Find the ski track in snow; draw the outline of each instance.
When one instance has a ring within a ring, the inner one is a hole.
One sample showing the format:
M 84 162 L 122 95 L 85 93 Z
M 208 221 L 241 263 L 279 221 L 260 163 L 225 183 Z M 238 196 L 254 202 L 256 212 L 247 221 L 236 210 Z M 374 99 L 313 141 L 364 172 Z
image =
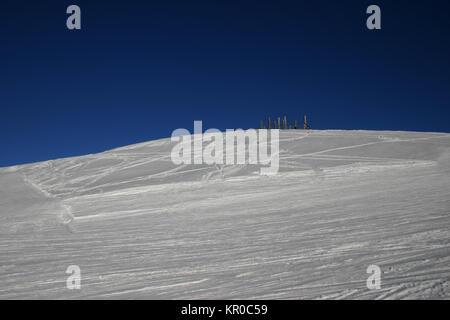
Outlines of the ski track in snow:
M 257 165 L 222 166 L 190 165 L 175 166 L 170 162 L 171 139 L 146 142 L 97 154 L 0 169 L 0 298 L 101 299 L 448 299 L 450 272 L 450 135 L 437 133 L 316 130 L 280 131 L 280 173 L 272 177 L 260 176 Z M 79 265 L 82 273 L 82 290 L 66 290 L 66 270 L 69 265 Z M 367 266 L 377 264 L 382 269 L 381 290 L 370 290 L 366 288 Z

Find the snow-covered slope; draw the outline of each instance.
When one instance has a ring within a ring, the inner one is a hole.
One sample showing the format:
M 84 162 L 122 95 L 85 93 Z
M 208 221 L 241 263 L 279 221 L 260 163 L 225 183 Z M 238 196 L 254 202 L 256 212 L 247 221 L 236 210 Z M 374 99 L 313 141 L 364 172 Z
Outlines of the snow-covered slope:
M 169 139 L 146 142 L 97 154 L 0 169 L 0 298 L 102 298 L 273 299 L 298 298 L 352 299 L 450 298 L 450 134 L 404 132 L 287 130 L 280 132 L 280 173 L 275 176 L 261 176 L 256 165 L 227 166 L 223 169 L 205 165 L 174 165 L 169 157 L 173 145 Z M 82 277 L 80 290 L 67 290 L 65 269 L 70 265 L 79 265 Z M 381 290 L 370 290 L 366 287 L 367 267 L 374 264 L 381 267 Z

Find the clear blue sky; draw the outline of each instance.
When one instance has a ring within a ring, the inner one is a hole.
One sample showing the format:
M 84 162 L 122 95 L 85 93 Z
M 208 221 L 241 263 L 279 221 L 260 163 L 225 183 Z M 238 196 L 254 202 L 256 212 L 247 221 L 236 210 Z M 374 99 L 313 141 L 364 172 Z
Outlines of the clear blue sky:
M 2 1 L 0 12 L 0 104 L 1 112 L 0 135 L 1 143 L 0 166 L 4 166 L 97 152 L 124 145 L 169 136 L 174 129 L 182 127 L 192 129 L 193 120 L 203 120 L 205 128 L 256 128 L 262 118 L 287 115 L 291 119 L 309 115 L 313 128 L 434 131 L 450 132 L 450 1 L 394 1 L 319 0 L 311 1 L 185 1 L 79 1 L 8 1 Z M 366 7 L 377 3 L 382 9 L 382 30 L 370 31 L 365 27 Z M 82 31 L 71 31 L 66 28 L 66 7 L 75 3 L 82 9 Z

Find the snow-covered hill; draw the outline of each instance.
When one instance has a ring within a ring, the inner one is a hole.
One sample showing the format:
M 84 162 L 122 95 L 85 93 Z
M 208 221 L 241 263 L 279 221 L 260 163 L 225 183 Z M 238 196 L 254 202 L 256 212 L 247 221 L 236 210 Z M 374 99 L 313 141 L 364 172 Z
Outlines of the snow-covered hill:
M 146 142 L 97 154 L 0 169 L 0 298 L 59 298 L 246 299 L 361 299 L 450 298 L 450 134 L 436 133 L 361 131 L 317 131 L 288 130 L 280 132 L 280 172 L 274 176 L 260 176 L 257 165 L 224 166 L 190 165 L 175 166 L 169 155 L 174 144 L 168 139 Z M 81 267 L 81 290 L 66 289 L 66 269 L 70 264 Z M 369 290 L 366 285 L 368 265 L 378 265 L 382 270 L 380 290 Z

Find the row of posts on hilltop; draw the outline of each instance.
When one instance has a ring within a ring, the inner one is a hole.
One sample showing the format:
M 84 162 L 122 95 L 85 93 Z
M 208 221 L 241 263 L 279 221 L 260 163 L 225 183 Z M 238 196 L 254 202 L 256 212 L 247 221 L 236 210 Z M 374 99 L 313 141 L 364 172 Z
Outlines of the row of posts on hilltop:
M 305 114 L 303 122 L 301 125 L 296 119 L 293 123 L 288 123 L 287 118 L 285 115 L 282 120 L 280 117 L 279 117 L 272 122 L 271 117 L 268 117 L 267 125 L 264 124 L 263 120 L 261 120 L 260 125 L 260 129 L 311 129 L 311 128 L 307 121 L 307 117 Z

